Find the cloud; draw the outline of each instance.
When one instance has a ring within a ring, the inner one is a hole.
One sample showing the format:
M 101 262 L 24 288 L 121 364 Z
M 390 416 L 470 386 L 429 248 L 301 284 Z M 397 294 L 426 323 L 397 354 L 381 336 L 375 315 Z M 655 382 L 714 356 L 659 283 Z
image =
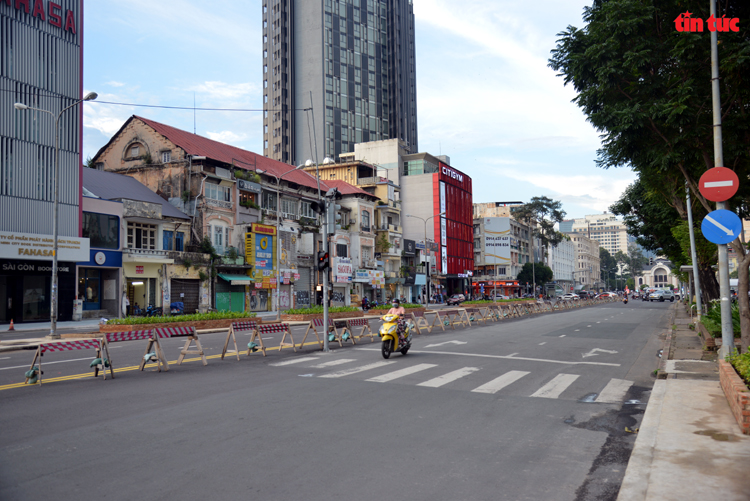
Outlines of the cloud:
M 247 102 L 252 97 L 259 97 L 261 94 L 259 85 L 248 82 L 235 84 L 218 81 L 206 81 L 206 82 L 188 87 L 186 91 L 196 92 L 203 99 L 208 99 L 213 101 L 238 100 Z
M 121 82 L 115 81 L 106 82 L 107 85 L 115 87 L 123 87 L 125 84 Z
M 207 131 L 206 134 L 210 139 L 239 147 L 242 147 L 241 142 L 247 139 L 247 134 L 237 134 L 231 131 L 226 131 L 214 132 Z

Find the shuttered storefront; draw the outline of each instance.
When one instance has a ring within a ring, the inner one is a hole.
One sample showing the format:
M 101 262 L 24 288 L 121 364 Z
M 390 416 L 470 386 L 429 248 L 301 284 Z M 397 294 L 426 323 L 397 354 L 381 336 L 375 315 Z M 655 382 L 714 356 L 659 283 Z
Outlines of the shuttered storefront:
M 305 308 L 310 307 L 312 300 L 313 294 L 311 290 L 311 268 L 307 267 L 302 267 L 297 270 L 301 278 L 295 280 L 294 288 L 295 294 L 295 308 Z
M 199 307 L 200 283 L 199 279 L 177 279 L 173 278 L 171 281 L 171 302 L 184 302 L 184 314 L 192 314 L 197 312 Z
M 217 311 L 224 311 L 241 312 L 245 310 L 245 285 L 231 285 L 231 282 L 220 277 L 216 282 L 216 300 L 215 302 Z

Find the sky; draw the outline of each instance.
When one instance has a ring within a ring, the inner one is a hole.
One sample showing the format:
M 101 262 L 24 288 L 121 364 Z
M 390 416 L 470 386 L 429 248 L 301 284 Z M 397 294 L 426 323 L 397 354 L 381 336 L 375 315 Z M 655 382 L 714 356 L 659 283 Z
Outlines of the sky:
M 572 101 L 576 93 L 546 65 L 559 33 L 570 25 L 582 28 L 582 12 L 593 0 L 538 0 L 533 3 L 503 0 L 413 0 L 416 23 L 417 99 L 419 151 L 450 156 L 452 166 L 473 178 L 474 202 L 526 201 L 537 195 L 561 201 L 569 219 L 604 212 L 637 177 L 627 168 L 605 170 L 595 167 L 596 151 L 600 145 L 599 135 Z M 97 91 L 98 101 L 84 103 L 83 158 L 93 157 L 132 114 L 141 116 L 262 154 L 262 0 L 86 0 L 84 6 L 84 92 Z M 149 108 L 141 105 L 181 107 L 250 109 L 256 111 L 238 112 Z

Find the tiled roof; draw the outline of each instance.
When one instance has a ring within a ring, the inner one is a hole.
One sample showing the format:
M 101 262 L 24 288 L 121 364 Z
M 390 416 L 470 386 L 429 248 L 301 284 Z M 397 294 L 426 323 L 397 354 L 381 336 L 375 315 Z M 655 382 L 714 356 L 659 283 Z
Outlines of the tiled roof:
M 189 220 L 190 217 L 172 205 L 167 201 L 134 178 L 114 173 L 87 168 L 83 168 L 82 184 L 85 189 L 102 199 L 109 200 L 116 200 L 125 199 L 160 204 L 162 208 L 162 216 L 167 217 Z
M 234 164 L 236 168 L 247 170 L 259 169 L 274 176 L 279 176 L 293 169 L 294 166 L 265 157 L 252 152 L 216 141 L 138 116 L 133 117 L 140 120 L 181 148 L 189 155 L 202 156 L 228 164 Z M 302 169 L 284 175 L 283 180 L 295 183 L 304 186 L 317 189 L 317 180 Z M 321 181 L 321 190 L 327 190 L 325 184 Z
M 339 192 L 343 195 L 365 195 L 374 199 L 377 199 L 378 197 L 358 187 L 341 180 L 327 180 L 326 183 L 329 188 L 337 188 Z

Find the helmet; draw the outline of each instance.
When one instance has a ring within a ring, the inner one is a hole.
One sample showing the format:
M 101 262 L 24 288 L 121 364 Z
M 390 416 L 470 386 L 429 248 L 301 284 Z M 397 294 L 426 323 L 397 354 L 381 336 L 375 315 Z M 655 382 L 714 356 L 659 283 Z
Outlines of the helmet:
M 399 299 L 394 298 L 392 301 L 393 304 L 400 304 L 400 303 Z

